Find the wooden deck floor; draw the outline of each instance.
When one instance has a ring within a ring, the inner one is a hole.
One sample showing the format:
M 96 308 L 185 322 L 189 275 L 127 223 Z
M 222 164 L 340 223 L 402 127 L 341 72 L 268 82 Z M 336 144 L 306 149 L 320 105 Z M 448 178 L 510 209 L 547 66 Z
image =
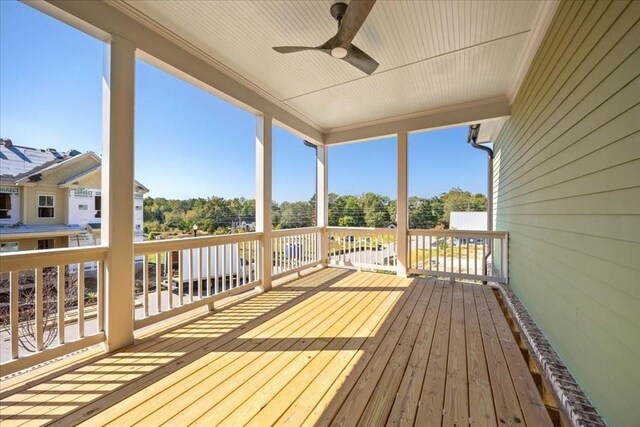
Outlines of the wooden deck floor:
M 62 372 L 2 391 L 0 395 L 0 424 L 4 427 L 12 425 L 72 424 L 127 426 L 137 424 L 153 426 L 165 423 L 176 425 L 366 425 L 518 425 L 541 426 L 551 424 L 535 384 L 492 291 L 488 287 L 431 280 L 401 279 L 388 275 L 325 269 L 173 330 L 156 335 L 125 350 L 68 367 Z

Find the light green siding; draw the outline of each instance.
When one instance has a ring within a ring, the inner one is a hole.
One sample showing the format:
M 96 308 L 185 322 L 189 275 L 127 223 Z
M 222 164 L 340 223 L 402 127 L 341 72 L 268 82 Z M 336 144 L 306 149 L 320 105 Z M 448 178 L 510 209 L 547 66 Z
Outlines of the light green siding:
M 562 2 L 512 107 L 512 115 L 496 140 L 494 195 L 496 229 L 510 231 L 510 284 L 605 419 L 612 426 L 640 426 L 640 48 L 640 1 Z

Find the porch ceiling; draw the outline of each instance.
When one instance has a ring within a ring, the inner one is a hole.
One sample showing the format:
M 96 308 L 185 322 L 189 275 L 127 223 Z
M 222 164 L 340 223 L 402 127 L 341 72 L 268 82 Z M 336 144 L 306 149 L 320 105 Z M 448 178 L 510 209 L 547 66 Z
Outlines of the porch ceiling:
M 220 1 L 210 2 L 126 0 L 110 4 L 155 30 L 176 37 L 209 57 L 216 67 L 233 77 L 258 89 L 275 103 L 324 132 L 334 132 L 398 118 L 412 117 L 434 111 L 441 112 L 458 105 L 499 98 L 511 98 L 515 93 L 550 19 L 549 3 L 530 1 L 442 2 L 378 1 L 353 42 L 378 61 L 381 66 L 370 77 L 343 62 L 316 51 L 282 55 L 272 50 L 273 45 L 320 45 L 336 32 L 336 23 L 328 13 L 333 0 L 305 1 Z

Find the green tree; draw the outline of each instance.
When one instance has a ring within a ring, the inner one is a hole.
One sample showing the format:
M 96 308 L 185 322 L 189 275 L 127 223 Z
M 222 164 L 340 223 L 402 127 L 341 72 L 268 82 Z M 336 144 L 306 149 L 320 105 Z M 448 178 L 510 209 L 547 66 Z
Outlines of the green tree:
M 338 226 L 345 227 L 352 227 L 356 226 L 356 222 L 354 218 L 351 216 L 346 215 L 341 217 L 340 217 L 338 221 Z

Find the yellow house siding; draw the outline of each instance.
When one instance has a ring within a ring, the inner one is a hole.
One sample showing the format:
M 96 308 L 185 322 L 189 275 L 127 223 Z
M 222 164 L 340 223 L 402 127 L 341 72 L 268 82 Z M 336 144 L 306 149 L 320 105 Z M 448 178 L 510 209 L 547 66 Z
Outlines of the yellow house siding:
M 24 224 L 63 224 L 68 222 L 68 189 L 62 189 L 55 186 L 50 186 L 39 185 L 31 187 L 22 187 L 23 207 L 22 215 Z M 38 218 L 38 194 L 46 195 L 49 194 L 55 195 L 55 209 L 53 218 Z
M 49 239 L 48 237 L 43 237 L 39 238 L 34 238 L 12 239 L 3 239 L 3 241 L 10 242 L 18 242 L 18 248 L 20 251 L 37 250 L 39 240 Z M 59 237 L 52 237 L 51 239 L 54 239 L 54 244 L 55 248 L 65 248 L 69 246 L 69 236 L 61 236 Z
M 512 115 L 495 142 L 494 181 L 495 224 L 497 229 L 510 231 L 510 284 L 608 423 L 617 426 L 640 426 L 640 43 L 640 1 L 563 2 L 512 106 Z

